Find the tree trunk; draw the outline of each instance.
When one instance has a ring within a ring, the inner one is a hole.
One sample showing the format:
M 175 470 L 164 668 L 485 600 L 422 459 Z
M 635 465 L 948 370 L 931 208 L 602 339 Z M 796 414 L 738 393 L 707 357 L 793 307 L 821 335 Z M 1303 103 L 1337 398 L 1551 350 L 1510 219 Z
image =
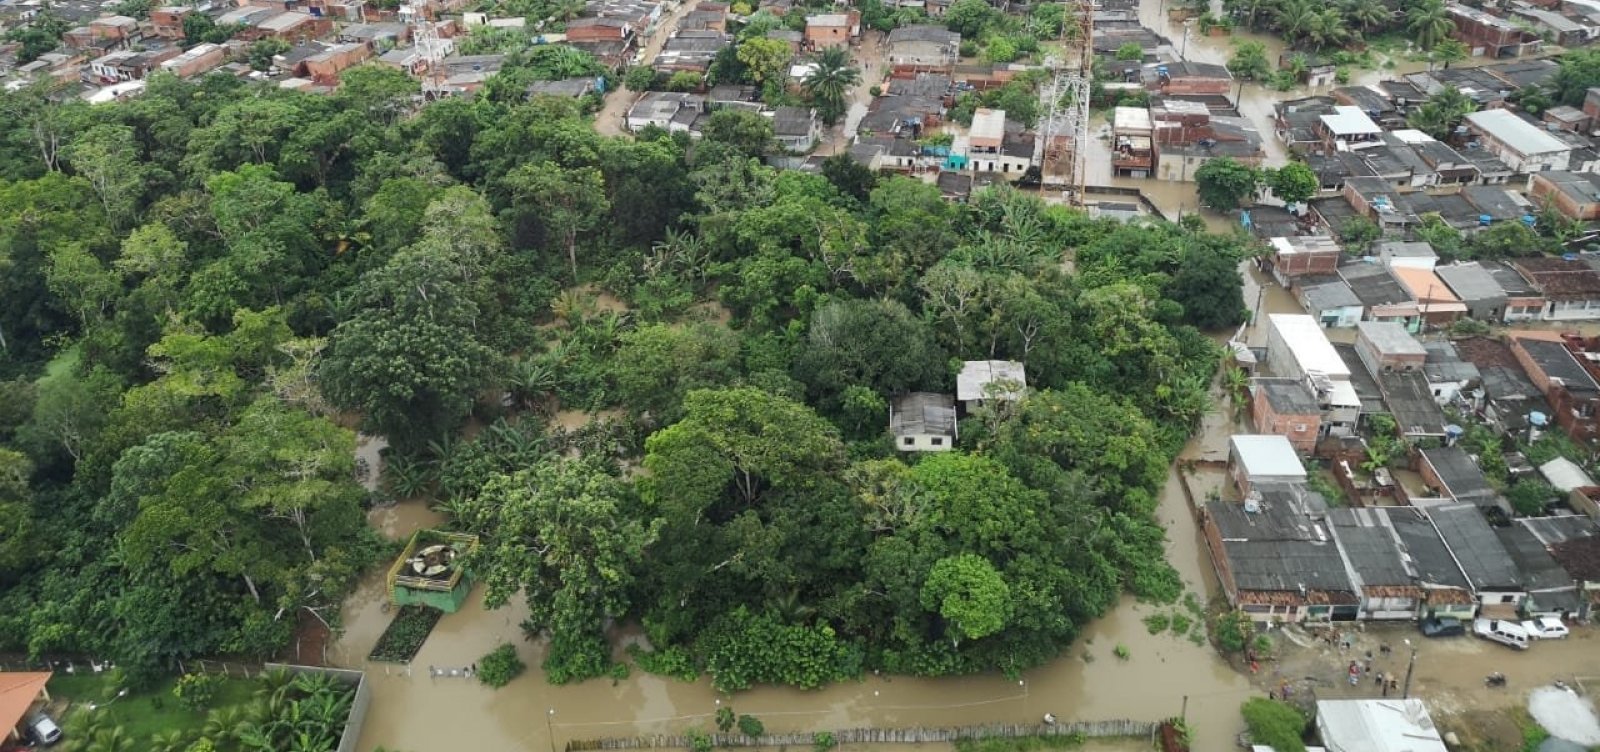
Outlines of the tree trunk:
M 258 604 L 262 601 L 258 590 L 253 580 L 247 573 L 242 576 L 253 598 Z
M 575 250 L 576 240 L 576 229 L 569 229 L 566 233 L 566 238 L 567 254 L 574 284 L 578 281 L 578 275 L 576 263 L 576 254 Z

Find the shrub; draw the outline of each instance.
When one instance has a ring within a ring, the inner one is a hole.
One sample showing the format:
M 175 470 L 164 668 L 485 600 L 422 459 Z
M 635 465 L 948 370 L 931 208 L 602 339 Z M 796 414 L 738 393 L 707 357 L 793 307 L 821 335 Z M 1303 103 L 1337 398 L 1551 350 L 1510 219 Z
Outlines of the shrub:
M 738 727 L 741 733 L 747 736 L 756 737 L 763 735 L 765 730 L 764 725 L 758 718 L 750 715 L 739 715 L 737 723 Z
M 647 651 L 636 645 L 629 645 L 628 652 L 641 669 L 651 674 L 666 676 L 682 681 L 689 682 L 695 681 L 700 673 L 689 653 L 680 646 L 670 646 L 659 650 Z
M 514 645 L 505 643 L 481 658 L 478 663 L 477 676 L 482 683 L 497 689 L 506 685 L 526 670 L 526 665 L 518 656 Z
M 882 95 L 883 91 L 882 87 L 878 85 L 872 85 L 869 89 L 869 94 L 873 97 L 878 97 Z
M 1128 660 L 1131 656 L 1130 650 L 1124 645 L 1119 643 L 1114 649 L 1114 655 L 1121 660 Z
M 181 706 L 191 710 L 198 710 L 207 706 L 214 698 L 219 680 L 211 675 L 190 673 L 179 678 L 172 691 Z
M 827 731 L 821 731 L 815 733 L 813 737 L 813 748 L 815 752 L 827 752 L 837 746 L 837 741 L 832 733 Z
M 1241 713 L 1246 723 L 1253 744 L 1270 746 L 1279 752 L 1306 752 L 1302 738 L 1308 721 L 1300 710 L 1287 703 L 1260 698 L 1251 698 L 1241 708 Z
M 728 706 L 721 706 L 717 708 L 715 715 L 715 722 L 718 730 L 724 733 L 730 732 L 736 723 L 736 717 L 732 708 Z
M 1153 614 L 1144 618 L 1143 621 L 1149 633 L 1153 635 L 1162 633 L 1167 630 L 1171 623 L 1170 617 L 1165 614 Z
M 1264 656 L 1269 655 L 1273 652 L 1274 646 L 1273 642 L 1269 636 L 1263 634 L 1256 637 L 1252 642 L 1251 646 L 1255 653 Z
M 1171 618 L 1171 629 L 1174 634 L 1182 635 L 1188 632 L 1194 621 L 1188 616 L 1181 613 L 1174 613 Z
M 1212 625 L 1211 630 L 1216 639 L 1218 646 L 1228 652 L 1242 652 L 1251 631 L 1251 627 L 1248 617 L 1240 612 L 1229 610 L 1218 615 Z
M 686 733 L 690 743 L 690 747 L 693 752 L 710 752 L 713 746 L 712 740 L 707 733 L 698 729 L 691 729 Z

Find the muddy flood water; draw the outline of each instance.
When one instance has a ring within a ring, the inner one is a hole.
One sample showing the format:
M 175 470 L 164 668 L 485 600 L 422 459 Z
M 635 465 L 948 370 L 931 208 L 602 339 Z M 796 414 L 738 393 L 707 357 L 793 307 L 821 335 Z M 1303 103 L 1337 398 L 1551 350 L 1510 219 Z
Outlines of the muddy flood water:
M 720 697 L 705 680 L 690 684 L 634 671 L 625 681 L 602 679 L 562 688 L 549 685 L 537 669 L 544 645 L 523 641 L 519 625 L 526 612 L 519 598 L 497 610 L 485 610 L 480 587 L 461 612 L 444 617 L 409 667 L 365 661 L 365 656 L 389 621 L 381 572 L 371 574 L 345 607 L 345 632 L 329 654 L 333 664 L 366 669 L 374 693 L 359 749 L 385 748 L 407 752 L 465 749 L 499 752 L 559 749 L 570 739 L 679 731 L 691 727 L 708 728 L 720 701 L 761 719 L 772 731 L 803 731 L 865 726 L 940 726 L 1002 722 L 1035 722 L 1048 712 L 1063 720 L 1155 720 L 1180 714 L 1185 708 L 1196 731 L 1197 750 L 1226 749 L 1239 729 L 1237 706 L 1254 691 L 1247 680 L 1209 648 L 1169 634 L 1150 636 L 1141 619 L 1157 610 L 1128 599 L 1088 628 L 1080 640 L 1050 664 L 1026 673 L 1019 681 L 995 675 L 932 679 L 874 676 L 813 691 L 768 687 Z M 1209 564 L 1173 471 L 1158 512 L 1169 533 L 1169 557 L 1202 601 L 1213 595 Z M 503 642 L 512 642 L 532 669 L 503 690 L 490 690 L 472 679 L 432 677 L 429 668 L 463 668 Z M 410 501 L 372 512 L 374 526 L 398 539 L 441 518 L 420 502 Z M 1214 414 L 1185 456 L 1215 457 L 1232 429 L 1232 421 Z M 1144 744 L 1107 741 L 1088 748 L 1105 752 L 1146 748 Z M 638 635 L 624 630 L 615 635 L 619 650 Z M 1113 653 L 1119 645 L 1128 649 L 1125 661 Z

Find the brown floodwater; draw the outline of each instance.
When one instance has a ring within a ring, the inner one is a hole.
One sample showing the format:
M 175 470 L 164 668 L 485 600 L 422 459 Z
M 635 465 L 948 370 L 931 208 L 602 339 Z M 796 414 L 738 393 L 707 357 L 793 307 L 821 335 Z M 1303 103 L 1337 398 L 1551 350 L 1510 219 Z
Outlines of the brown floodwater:
M 409 667 L 367 662 L 364 658 L 391 617 L 384 602 L 382 572 L 371 574 L 345 606 L 345 633 L 329 654 L 336 665 L 367 669 L 374 697 L 359 748 L 365 751 L 380 746 L 413 752 L 470 749 L 486 752 L 547 749 L 572 739 L 678 731 L 691 727 L 708 727 L 720 700 L 757 717 L 776 732 L 867 726 L 938 726 L 1003 722 L 1034 722 L 1049 712 L 1064 720 L 1161 719 L 1186 711 L 1197 730 L 1198 749 L 1224 749 L 1238 729 L 1237 707 L 1252 691 L 1247 681 L 1209 648 L 1172 635 L 1151 636 L 1140 620 L 1159 609 L 1126 598 L 1108 614 L 1090 625 L 1078 642 L 1051 663 L 1025 673 L 1020 681 L 994 675 L 931 679 L 872 675 L 813 691 L 768 686 L 724 697 L 713 691 L 707 680 L 685 683 L 637 672 L 619 683 L 604 678 L 566 687 L 550 686 L 536 669 L 496 692 L 463 677 L 432 676 L 430 669 L 464 668 L 501 643 L 511 642 L 530 666 L 538 667 L 545 645 L 523 641 L 519 627 L 527 608 L 518 597 L 497 611 L 484 608 L 481 587 L 459 613 L 445 616 Z M 1191 589 L 1205 601 L 1215 592 L 1210 566 L 1173 472 L 1157 513 L 1169 531 L 1169 556 Z M 639 638 L 636 631 L 621 630 L 613 636 L 618 647 Z M 1207 436 L 1197 451 L 1208 456 L 1222 439 Z M 1095 747 L 1107 751 L 1134 748 L 1118 742 Z M 1128 648 L 1128 660 L 1114 657 L 1118 645 Z M 399 518 L 410 507 L 398 505 L 390 511 Z M 1227 421 L 1214 424 L 1225 437 Z

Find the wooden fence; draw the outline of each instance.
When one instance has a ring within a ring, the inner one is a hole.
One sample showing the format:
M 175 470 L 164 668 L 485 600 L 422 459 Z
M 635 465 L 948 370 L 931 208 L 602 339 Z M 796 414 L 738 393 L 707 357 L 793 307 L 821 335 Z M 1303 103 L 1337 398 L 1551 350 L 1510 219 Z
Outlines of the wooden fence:
M 851 728 L 832 732 L 836 744 L 919 744 L 990 738 L 1015 738 L 1040 736 L 1098 738 L 1134 737 L 1155 741 L 1160 724 L 1155 722 L 1124 720 L 1043 724 L 994 724 L 975 726 L 892 728 Z M 665 748 L 692 748 L 694 739 L 687 735 L 652 735 L 644 736 L 570 740 L 566 745 L 567 752 L 593 752 L 599 750 L 631 750 Z M 742 734 L 713 733 L 708 735 L 714 747 L 811 747 L 817 735 L 810 733 L 769 734 L 753 737 Z

